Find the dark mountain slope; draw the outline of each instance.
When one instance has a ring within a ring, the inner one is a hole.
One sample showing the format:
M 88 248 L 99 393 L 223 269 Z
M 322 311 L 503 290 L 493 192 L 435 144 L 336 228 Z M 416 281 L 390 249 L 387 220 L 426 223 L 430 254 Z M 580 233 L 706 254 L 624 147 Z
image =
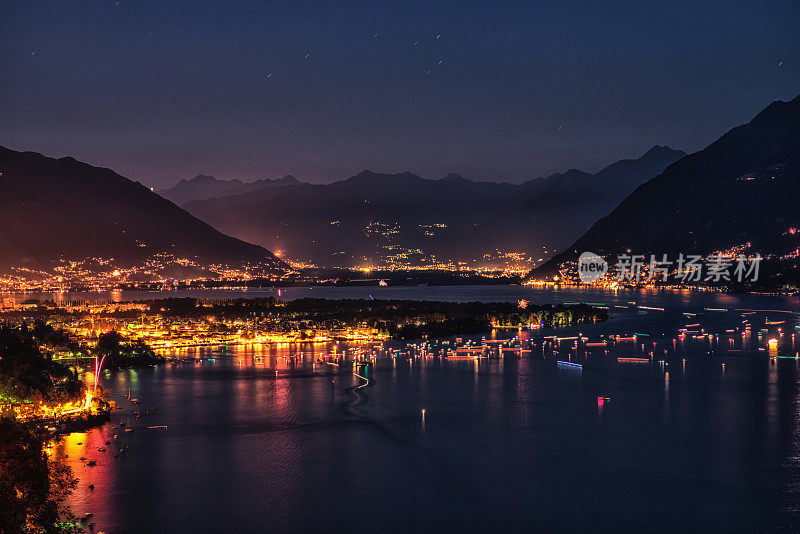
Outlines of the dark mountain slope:
M 532 273 L 533 277 L 546 277 L 585 250 L 613 256 L 627 250 L 640 254 L 710 253 L 748 244 L 747 250 L 765 255 L 784 256 L 797 249 L 799 233 L 795 230 L 800 224 L 800 96 L 789 102 L 775 101 L 747 124 L 734 128 L 703 150 L 685 157 L 637 189 L 607 216 L 600 220 L 566 251 Z
M 71 158 L 54 159 L 35 153 L 14 151 L 0 147 L 0 228 L 0 267 L 6 269 L 11 266 L 44 267 L 58 259 L 80 260 L 93 257 L 112 258 L 123 264 L 134 264 L 153 254 L 164 252 L 180 257 L 197 258 L 207 262 L 238 264 L 245 262 L 261 262 L 281 264 L 269 251 L 223 234 L 136 182 L 131 181 L 108 169 L 94 167 Z

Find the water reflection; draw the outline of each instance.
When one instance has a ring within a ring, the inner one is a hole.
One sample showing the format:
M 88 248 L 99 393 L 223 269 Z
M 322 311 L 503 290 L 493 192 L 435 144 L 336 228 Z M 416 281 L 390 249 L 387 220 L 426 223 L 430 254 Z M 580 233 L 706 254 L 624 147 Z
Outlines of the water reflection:
M 117 291 L 91 292 L 37 292 L 3 295 L 4 302 L 18 304 L 27 299 L 55 300 L 59 302 L 112 302 L 118 300 L 144 300 L 161 298 L 188 297 L 203 299 L 260 298 L 273 297 L 282 300 L 291 300 L 308 297 L 332 299 L 352 298 L 415 299 L 439 300 L 459 302 L 480 301 L 502 301 L 513 302 L 523 298 L 532 304 L 578 301 L 583 302 L 595 302 L 613 305 L 626 305 L 632 302 L 656 307 L 695 308 L 733 308 L 753 304 L 751 307 L 800 310 L 800 297 L 776 297 L 764 295 L 742 295 L 684 290 L 644 289 L 639 290 L 619 289 L 612 291 L 581 287 L 542 288 L 533 286 L 513 285 L 495 285 L 487 286 L 475 285 L 471 286 L 401 286 L 379 287 L 319 287 L 251 288 L 247 290 L 203 289 L 179 291 Z
M 782 325 L 768 325 L 764 313 L 706 312 L 695 306 L 688 317 L 681 310 L 641 313 L 634 309 L 619 309 L 608 323 L 550 332 L 510 332 L 519 339 L 501 351 L 494 344 L 490 358 L 446 359 L 452 346 L 325 344 L 260 345 L 186 349 L 169 353 L 172 362 L 156 368 L 114 372 L 100 378 L 120 407 L 108 426 L 65 437 L 52 452 L 66 458 L 82 481 L 71 502 L 76 513 L 94 512 L 95 528 L 112 532 L 265 530 L 290 532 L 327 529 L 333 524 L 369 524 L 386 531 L 429 530 L 440 523 L 457 530 L 575 529 L 673 531 L 678 529 L 728 531 L 790 530 L 799 521 L 794 503 L 800 487 L 798 400 L 797 317 L 788 316 Z M 353 387 L 362 383 L 349 364 L 354 358 L 370 365 L 358 372 L 371 381 L 356 404 Z M 580 365 L 580 372 L 555 364 L 556 359 Z M 488 341 L 504 337 L 496 331 Z

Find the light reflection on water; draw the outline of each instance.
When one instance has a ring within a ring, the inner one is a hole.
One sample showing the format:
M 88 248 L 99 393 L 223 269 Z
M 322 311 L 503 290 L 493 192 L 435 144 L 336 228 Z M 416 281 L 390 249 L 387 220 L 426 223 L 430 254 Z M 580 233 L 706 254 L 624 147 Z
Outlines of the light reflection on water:
M 106 426 L 66 437 L 54 450 L 66 458 L 82 481 L 71 502 L 76 513 L 93 512 L 97 531 L 130 532 L 317 531 L 351 525 L 354 530 L 408 531 L 455 530 L 469 531 L 590 529 L 601 532 L 710 530 L 747 532 L 769 530 L 794 531 L 800 518 L 795 504 L 800 486 L 798 411 L 799 343 L 796 316 L 781 315 L 787 322 L 759 335 L 765 318 L 776 319 L 774 313 L 756 314 L 750 333 L 724 331 L 742 327 L 739 312 L 703 312 L 703 307 L 793 308 L 794 300 L 699 295 L 686 301 L 683 296 L 660 301 L 666 312 L 615 308 L 608 323 L 559 330 L 565 338 L 581 333 L 593 342 L 609 334 L 650 334 L 609 348 L 572 349 L 574 341 L 562 341 L 558 347 L 542 348 L 543 331 L 522 342 L 532 352 L 479 361 L 391 357 L 379 351 L 372 367 L 360 372 L 372 381 L 355 407 L 351 387 L 361 383 L 344 364 L 341 369 L 314 362 L 327 354 L 374 354 L 374 346 L 324 344 L 241 346 L 187 349 L 170 354 L 180 362 L 146 369 L 111 372 L 100 381 L 121 407 Z M 677 330 L 697 321 L 716 338 L 677 337 Z M 584 365 L 579 373 L 555 365 L 556 358 Z M 637 300 L 612 294 L 606 303 Z M 86 467 L 79 457 L 98 460 L 96 467 Z M 129 391 L 141 403 L 135 407 L 125 397 Z M 650 361 L 650 354 L 666 357 L 667 362 Z M 600 407 L 597 397 L 612 399 Z M 687 319 L 684 310 L 701 314 Z M 124 420 L 133 432 L 119 428 Z
M 53 300 L 57 302 L 84 301 L 110 302 L 164 298 L 189 297 L 205 299 L 258 298 L 272 297 L 282 300 L 292 300 L 300 298 L 353 299 L 357 298 L 439 300 L 460 302 L 479 301 L 514 301 L 523 298 L 534 304 L 576 301 L 591 302 L 603 302 L 609 304 L 625 304 L 631 301 L 654 306 L 691 307 L 732 307 L 748 302 L 772 303 L 780 307 L 800 311 L 800 298 L 751 295 L 732 295 L 720 293 L 685 290 L 628 289 L 604 290 L 581 287 L 546 288 L 520 285 L 470 285 L 466 286 L 395 286 L 383 287 L 371 286 L 333 287 L 324 286 L 310 287 L 254 288 L 243 290 L 205 289 L 174 291 L 122 291 L 86 292 L 42 292 L 3 295 L 5 300 L 18 302 L 32 298 Z

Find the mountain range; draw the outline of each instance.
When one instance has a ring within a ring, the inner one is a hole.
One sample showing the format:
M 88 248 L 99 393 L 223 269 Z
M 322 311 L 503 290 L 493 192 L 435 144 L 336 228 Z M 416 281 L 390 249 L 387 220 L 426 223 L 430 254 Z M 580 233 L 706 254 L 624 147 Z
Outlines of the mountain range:
M 531 273 L 531 279 L 548 279 L 584 251 L 590 251 L 612 259 L 624 252 L 673 257 L 680 253 L 707 255 L 718 251 L 735 250 L 739 253 L 753 255 L 757 253 L 780 262 L 795 262 L 800 252 L 800 126 L 800 95 L 789 102 L 775 101 L 754 117 L 749 123 L 735 127 L 704 149 L 681 159 L 636 189 L 606 216 L 599 220 L 567 249 Z M 779 274 L 786 268 L 777 268 Z
M 0 270 L 7 273 L 11 267 L 46 269 L 61 261 L 83 261 L 88 258 L 110 260 L 121 266 L 140 264 L 159 254 L 229 265 L 259 264 L 269 268 L 281 269 L 286 266 L 266 249 L 223 234 L 147 188 L 108 169 L 95 167 L 69 158 L 53 159 L 37 153 L 15 151 L 0 147 L 0 236 Z
M 252 182 L 243 182 L 237 179 L 229 180 L 221 180 L 211 176 L 199 175 L 190 180 L 182 179 L 173 187 L 157 191 L 159 195 L 179 205 L 195 200 L 202 200 L 217 197 L 241 194 L 263 188 L 297 185 L 301 183 L 298 179 L 290 175 L 275 179 L 263 179 Z
M 298 183 L 277 186 L 273 184 L 243 193 L 194 200 L 183 205 L 187 211 L 228 234 L 321 266 L 354 266 L 394 264 L 437 265 L 445 261 L 483 264 L 506 261 L 511 253 L 534 261 L 544 258 L 571 242 L 601 216 L 608 212 L 630 191 L 686 154 L 668 147 L 655 146 L 639 158 L 619 161 L 592 175 L 575 169 L 517 184 L 475 181 L 453 174 L 437 179 L 426 179 L 411 173 L 383 174 L 366 170 L 352 177 L 325 185 Z
M 0 274 L 22 269 L 45 270 L 59 263 L 93 261 L 101 265 L 153 265 L 153 258 L 168 258 L 180 265 L 258 266 L 282 274 L 288 267 L 266 248 L 284 251 L 288 257 L 307 260 L 321 266 L 407 266 L 478 265 L 543 262 L 528 278 L 546 280 L 573 263 L 583 250 L 609 257 L 626 252 L 645 255 L 707 254 L 728 250 L 752 255 L 758 253 L 778 264 L 773 272 L 782 277 L 788 264 L 797 272 L 800 252 L 800 99 L 773 102 L 748 123 L 732 129 L 703 150 L 690 155 L 659 145 L 635 159 L 621 160 L 593 174 L 575 169 L 515 184 L 471 180 L 454 173 L 439 179 L 426 179 L 411 173 L 383 174 L 365 170 L 352 177 L 325 185 L 306 184 L 291 176 L 248 183 L 200 175 L 157 193 L 112 171 L 67 158 L 55 159 L 31 152 L 17 152 L 0 146 Z

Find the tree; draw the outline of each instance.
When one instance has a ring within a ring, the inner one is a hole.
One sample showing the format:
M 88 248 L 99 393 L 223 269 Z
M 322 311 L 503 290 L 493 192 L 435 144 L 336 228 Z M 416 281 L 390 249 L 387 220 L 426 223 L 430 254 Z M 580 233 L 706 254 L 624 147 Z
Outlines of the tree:
M 62 463 L 50 460 L 44 452 L 44 440 L 34 432 L 13 420 L 4 417 L 0 422 L 0 511 L 0 534 L 31 532 L 53 533 L 78 532 L 76 525 L 71 522 L 74 518 L 64 503 L 78 483 L 70 468 Z

